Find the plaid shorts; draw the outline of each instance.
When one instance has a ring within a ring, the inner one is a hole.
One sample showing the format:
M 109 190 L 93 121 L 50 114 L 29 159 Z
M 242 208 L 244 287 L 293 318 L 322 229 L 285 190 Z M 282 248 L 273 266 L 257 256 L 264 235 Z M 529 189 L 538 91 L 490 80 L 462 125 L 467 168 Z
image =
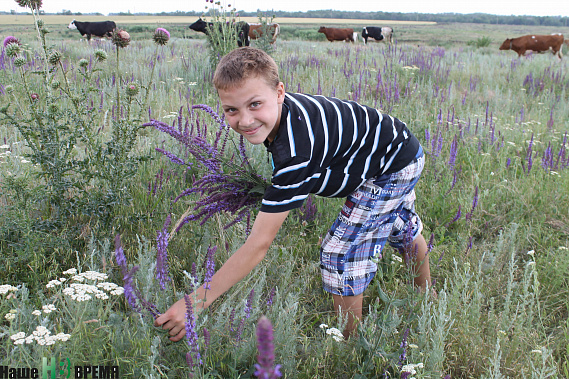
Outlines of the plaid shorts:
M 320 263 L 324 290 L 333 294 L 352 296 L 361 294 L 372 280 L 377 270 L 376 260 L 382 257 L 382 250 L 388 240 L 394 248 L 401 249 L 406 242 L 419 236 L 423 227 L 422 223 L 414 208 L 415 194 L 414 188 L 424 167 L 424 155 L 421 148 L 413 161 L 403 169 L 394 173 L 371 178 L 349 195 L 338 217 L 323 240 L 320 252 Z

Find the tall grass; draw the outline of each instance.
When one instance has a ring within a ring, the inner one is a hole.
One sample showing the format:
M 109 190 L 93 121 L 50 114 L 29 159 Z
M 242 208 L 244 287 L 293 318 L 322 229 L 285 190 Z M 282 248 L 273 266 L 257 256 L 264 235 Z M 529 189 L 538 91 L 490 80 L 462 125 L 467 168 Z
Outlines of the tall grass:
M 402 369 L 416 377 L 566 377 L 569 366 L 568 314 L 569 208 L 568 140 L 569 120 L 567 63 L 545 54 L 523 58 L 488 48 L 361 45 L 323 42 L 279 41 L 274 54 L 286 89 L 356 100 L 379 108 L 405 121 L 424 145 L 428 162 L 417 188 L 417 209 L 425 224 L 424 237 L 433 236 L 433 248 L 429 254 L 437 297 L 415 293 L 409 271 L 390 250 L 379 263 L 381 271 L 365 294 L 366 314 L 357 338 L 337 343 L 320 325 L 341 328 L 342 322 L 334 317 L 330 298 L 321 290 L 317 244 L 340 209 L 342 200 L 315 198 L 319 216 L 306 223 L 289 216 L 266 258 L 253 272 L 197 317 L 196 325 L 204 362 L 192 372 L 199 377 L 251 377 L 256 355 L 254 328 L 257 318 L 264 313 L 275 327 L 276 360 L 286 377 L 319 378 L 400 376 Z M 2 365 L 39 367 L 43 356 L 70 357 L 72 364 L 118 365 L 124 377 L 181 377 L 191 372 L 186 362 L 187 344 L 169 342 L 163 332 L 152 327 L 152 316 L 133 312 L 122 297 L 78 303 L 45 285 L 73 266 L 80 271 L 95 270 L 108 274 L 110 281 L 123 285 L 110 240 L 119 232 L 129 265 L 139 265 L 134 281 L 143 296 L 163 311 L 189 289 L 192 263 L 196 263 L 196 277 L 203 278 L 208 246 L 218 246 L 214 261 L 218 268 L 244 240 L 245 228 L 241 223 L 226 231 L 223 226 L 233 218 L 222 213 L 201 226 L 189 223 L 171 238 L 168 247 L 171 287 L 161 290 L 155 278 L 156 236 L 169 213 L 177 220 L 194 199 L 172 203 L 172 199 L 192 183 L 197 172 L 174 165 L 153 150 L 158 146 L 185 155 L 183 150 L 157 131 L 146 129 L 137 137 L 135 151 L 152 156 L 137 166 L 136 175 L 129 179 L 130 205 L 118 204 L 111 211 L 119 222 L 97 234 L 81 229 L 74 239 L 37 229 L 37 203 L 46 184 L 36 178 L 37 168 L 25 161 L 30 151 L 17 130 L 3 123 L 0 128 L 0 246 L 3 266 L 1 282 L 18 288 L 0 296 Z M 204 43 L 173 38 L 158 55 L 149 101 L 151 118 L 173 124 L 190 116 L 190 105 L 202 103 L 218 108 Z M 84 99 L 93 103 L 93 129 L 110 137 L 114 66 L 112 61 L 95 76 L 99 91 Z M 148 84 L 154 50 L 149 41 L 135 41 L 121 52 L 121 60 L 138 63 L 123 68 L 122 78 Z M 14 344 L 10 336 L 21 331 L 29 335 L 39 325 L 71 336 L 53 345 Z M 68 42 L 62 47 L 67 62 L 90 56 L 95 48 L 111 50 L 111 44 Z M 6 86 L 16 81 L 11 60 L 3 56 L 0 66 L 0 107 L 6 103 Z M 271 172 L 262 146 L 250 147 L 253 165 L 264 174 Z M 38 317 L 30 313 L 52 303 L 58 310 Z M 204 117 L 192 117 L 189 124 L 209 122 Z M 29 52 L 33 55 L 38 46 L 29 39 Z M 77 87 L 84 86 L 81 77 L 72 78 Z M 211 336 L 206 348 L 203 327 Z M 271 291 L 274 295 L 271 306 L 266 301 Z M 13 320 L 3 317 L 16 309 Z M 67 229 L 77 227 L 71 219 Z

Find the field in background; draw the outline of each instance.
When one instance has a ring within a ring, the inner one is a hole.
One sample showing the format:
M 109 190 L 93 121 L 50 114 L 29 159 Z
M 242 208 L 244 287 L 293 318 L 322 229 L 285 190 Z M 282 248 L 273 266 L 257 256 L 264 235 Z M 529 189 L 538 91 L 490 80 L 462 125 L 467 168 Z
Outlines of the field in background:
M 395 39 L 399 43 L 410 43 L 416 45 L 441 46 L 449 47 L 462 44 L 482 38 L 487 37 L 492 40 L 491 46 L 497 48 L 504 39 L 527 34 L 541 34 L 562 33 L 569 36 L 569 27 L 562 28 L 543 26 L 511 25 L 421 22 L 403 21 L 373 20 L 322 19 L 314 18 L 279 18 L 274 20 L 281 24 L 283 33 L 280 39 L 303 39 L 303 36 L 310 36 L 312 40 L 324 40 L 324 36 L 316 33 L 319 26 L 353 27 L 356 31 L 361 33 L 361 27 L 366 25 L 394 27 Z M 66 29 L 69 22 L 74 19 L 88 21 L 114 20 L 118 26 L 132 33 L 134 39 L 143 38 L 148 38 L 148 34 L 156 27 L 162 26 L 168 28 L 174 38 L 204 39 L 203 34 L 189 30 L 188 26 L 195 21 L 198 17 L 154 16 L 78 16 L 48 15 L 43 18 L 56 38 L 71 39 L 79 39 L 78 31 Z M 34 33 L 30 25 L 34 24 L 31 16 L 15 15 L 0 15 L 0 38 L 13 34 L 17 31 L 19 35 Z M 249 22 L 258 22 L 257 18 L 245 16 L 242 20 Z M 147 34 L 136 34 L 143 32 Z

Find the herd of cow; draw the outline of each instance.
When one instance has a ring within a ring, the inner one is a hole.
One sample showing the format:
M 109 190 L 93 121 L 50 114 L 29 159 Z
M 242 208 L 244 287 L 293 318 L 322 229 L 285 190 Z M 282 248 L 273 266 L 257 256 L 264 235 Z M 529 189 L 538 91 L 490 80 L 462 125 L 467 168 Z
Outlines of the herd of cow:
M 498 49 L 503 50 L 514 50 L 520 57 L 533 52 L 542 53 L 550 51 L 560 59 L 562 58 L 562 46 L 565 42 L 569 47 L 569 39 L 565 40 L 563 34 L 554 34 L 550 35 L 528 35 L 516 38 L 507 38 Z M 260 23 L 249 23 L 241 21 L 233 24 L 238 38 L 238 46 L 249 46 L 251 40 L 255 40 L 263 36 L 265 32 L 269 32 L 270 43 L 275 43 L 280 31 L 279 23 L 269 23 L 265 29 Z M 101 37 L 110 37 L 116 27 L 115 21 L 89 22 L 82 22 L 74 20 L 69 24 L 68 29 L 77 29 L 89 41 L 92 36 Z M 321 26 L 317 32 L 323 33 L 329 42 L 340 41 L 353 42 L 358 40 L 358 33 L 352 28 L 337 28 Z M 392 45 L 394 33 L 392 27 L 379 27 L 367 26 L 362 28 L 361 37 L 365 44 L 369 40 L 378 41 L 385 41 Z M 191 30 L 208 34 L 214 24 L 200 19 L 189 26 Z
M 238 46 L 249 46 L 251 40 L 255 40 L 263 36 L 265 32 L 269 32 L 270 44 L 275 43 L 280 31 L 280 27 L 278 23 L 273 23 L 269 24 L 264 29 L 262 23 L 249 23 L 241 21 L 232 25 L 236 33 Z M 75 29 L 79 31 L 82 36 L 89 40 L 93 36 L 102 38 L 105 37 L 110 37 L 116 26 L 115 21 L 89 22 L 82 22 L 74 20 L 68 25 L 68 29 Z M 323 33 L 328 41 L 349 41 L 353 42 L 358 39 L 358 33 L 351 28 L 334 28 L 321 26 L 318 32 Z M 391 44 L 393 40 L 393 30 L 389 27 L 379 27 L 367 26 L 362 29 L 362 39 L 366 44 L 368 40 L 380 41 L 384 40 Z M 189 26 L 190 29 L 207 35 L 213 26 L 213 22 L 206 22 L 200 18 Z

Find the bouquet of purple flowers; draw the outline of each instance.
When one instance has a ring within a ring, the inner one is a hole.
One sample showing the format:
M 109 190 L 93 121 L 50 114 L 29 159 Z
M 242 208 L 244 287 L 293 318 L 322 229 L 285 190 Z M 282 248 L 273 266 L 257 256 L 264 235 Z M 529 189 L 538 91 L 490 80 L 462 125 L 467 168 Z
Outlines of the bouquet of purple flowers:
M 191 110 L 200 109 L 208 113 L 218 125 L 217 131 L 212 135 L 205 122 L 201 127 L 198 118 L 193 124 L 187 119 L 182 127 L 182 116 L 178 116 L 178 127 L 155 120 L 151 120 L 147 125 L 168 134 L 182 144 L 187 157 L 182 158 L 167 150 L 159 148 L 155 149 L 168 157 L 172 162 L 198 172 L 199 177 L 194 181 L 192 187 L 185 190 L 175 198 L 174 203 L 182 198 L 195 193 L 201 196 L 186 212 L 176 225 L 173 233 L 177 232 L 182 226 L 192 220 L 198 220 L 201 226 L 210 218 L 221 212 L 226 212 L 234 216 L 233 220 L 226 224 L 225 229 L 243 220 L 247 220 L 246 233 L 250 232 L 251 213 L 258 209 L 265 190 L 269 184 L 268 180 L 257 174 L 251 164 L 246 152 L 243 137 L 240 138 L 239 144 L 234 153 L 228 153 L 227 147 L 230 137 L 230 129 L 221 117 L 207 105 L 193 105 Z M 207 141 L 210 136 L 213 142 Z

